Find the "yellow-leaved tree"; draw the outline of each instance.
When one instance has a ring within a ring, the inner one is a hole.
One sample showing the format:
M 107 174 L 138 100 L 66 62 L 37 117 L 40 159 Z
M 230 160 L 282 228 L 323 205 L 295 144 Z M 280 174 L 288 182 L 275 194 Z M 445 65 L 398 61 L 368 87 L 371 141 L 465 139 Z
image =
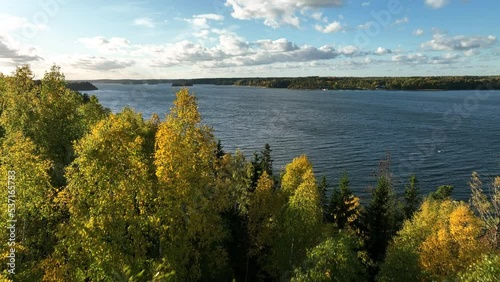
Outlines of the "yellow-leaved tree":
M 472 212 L 466 204 L 462 202 L 457 204 L 438 229 L 425 239 L 421 246 L 420 255 L 421 264 L 424 271 L 428 273 L 432 277 L 439 280 L 450 277 L 453 277 L 480 258 L 485 248 L 484 244 L 478 240 L 481 230 L 481 221 Z
M 465 202 L 454 202 L 449 199 L 441 200 L 434 200 L 429 197 L 422 204 L 420 208 L 411 219 L 405 221 L 402 228 L 389 246 L 385 260 L 377 277 L 378 281 L 432 280 L 441 281 L 445 279 L 455 278 L 470 265 L 477 261 L 486 250 L 484 241 L 478 240 L 481 235 L 481 222 L 472 212 Z
M 307 157 L 304 155 L 294 159 L 291 163 L 287 165 L 281 179 L 281 191 L 285 198 L 279 221 L 278 233 L 273 242 L 272 259 L 273 272 L 283 278 L 287 279 L 291 277 L 293 269 L 301 264 L 305 258 L 307 253 L 307 249 L 317 245 L 321 234 L 322 212 L 320 196 L 312 166 Z
M 52 164 L 38 154 L 34 143 L 19 132 L 10 132 L 3 141 L 0 148 L 0 176 L 5 182 L 5 203 L 0 213 L 0 227 L 8 232 L 6 239 L 2 241 L 0 245 L 2 249 L 1 258 L 3 262 L 9 262 L 13 256 L 15 263 L 15 276 L 10 276 L 23 281 L 36 281 L 41 279 L 42 273 L 40 263 L 47 255 L 51 253 L 56 241 L 55 230 L 61 215 L 54 201 L 56 190 L 50 183 L 49 170 Z M 3 271 L 11 268 L 6 263 L 1 265 Z
M 59 195 L 59 200 L 68 206 L 70 221 L 61 226 L 59 243 L 53 256 L 44 262 L 46 281 L 121 281 L 135 277 L 151 278 L 151 274 L 142 272 L 149 267 L 150 260 L 159 260 L 158 243 L 149 216 L 154 212 L 153 199 L 155 194 L 152 167 L 152 149 L 147 147 L 148 139 L 154 136 L 153 128 L 144 122 L 141 115 L 126 107 L 121 114 L 112 115 L 96 124 L 90 133 L 75 144 L 75 152 L 77 157 L 68 169 L 66 175 L 69 184 Z
M 265 170 L 258 180 L 256 188 L 251 196 L 248 214 L 248 229 L 250 244 L 249 255 L 256 258 L 262 269 L 268 268 L 271 258 L 269 257 L 273 242 L 276 237 L 279 226 L 280 214 L 283 207 L 285 198 L 279 192 L 274 190 L 274 181 Z
M 154 217 L 155 223 L 160 231 L 161 255 L 169 258 L 168 264 L 175 272 L 178 281 L 195 281 L 203 277 L 209 279 L 219 279 L 227 269 L 227 254 L 222 244 L 227 235 L 220 213 L 228 208 L 227 197 L 216 183 L 217 143 L 214 138 L 211 128 L 201 124 L 201 117 L 198 111 L 196 97 L 189 94 L 188 89 L 182 89 L 177 93 L 177 97 L 165 121 L 160 124 L 156 137 L 155 165 L 159 186 L 157 196 L 154 201 L 157 211 Z

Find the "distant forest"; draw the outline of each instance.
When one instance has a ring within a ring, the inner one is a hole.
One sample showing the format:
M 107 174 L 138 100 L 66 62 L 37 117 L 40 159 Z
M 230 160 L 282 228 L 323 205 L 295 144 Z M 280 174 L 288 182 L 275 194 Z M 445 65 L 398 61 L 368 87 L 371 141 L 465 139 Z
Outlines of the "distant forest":
M 314 90 L 316 89 L 339 90 L 374 90 L 378 89 L 395 90 L 496 90 L 500 89 L 500 76 L 440 76 L 418 77 L 325 77 L 313 76 L 311 77 L 292 77 L 270 78 L 205 78 L 180 80 L 160 79 L 130 80 L 94 80 L 90 82 L 101 83 L 142 84 L 151 84 L 174 83 L 178 85 L 208 84 L 221 85 L 247 86 L 273 88 L 304 89 Z

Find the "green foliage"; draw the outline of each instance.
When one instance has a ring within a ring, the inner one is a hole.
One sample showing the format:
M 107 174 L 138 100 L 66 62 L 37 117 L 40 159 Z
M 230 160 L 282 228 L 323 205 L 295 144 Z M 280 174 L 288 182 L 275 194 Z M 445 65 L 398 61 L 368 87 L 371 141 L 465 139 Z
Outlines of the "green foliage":
M 51 177 L 53 185 L 59 187 L 65 185 L 64 169 L 74 158 L 72 143 L 88 132 L 90 126 L 102 118 L 106 113 L 95 97 L 89 103 L 85 104 L 81 95 L 66 88 L 65 76 L 60 72 L 60 67 L 54 66 L 47 72 L 39 83 L 35 83 L 29 66 L 22 66 L 17 69 L 13 76 L 7 78 L 5 92 L 2 96 L 3 100 L 0 123 L 7 133 L 20 132 L 33 141 L 41 154 L 53 162 Z
M 481 226 L 479 218 L 475 217 L 466 204 L 462 202 L 453 202 L 449 200 L 435 200 L 428 198 L 423 203 L 419 211 L 409 220 L 405 221 L 404 225 L 387 250 L 387 256 L 378 276 L 378 281 L 403 281 L 412 277 L 421 280 L 443 281 L 445 279 L 453 279 L 461 272 L 478 260 L 486 252 L 485 243 L 478 239 L 481 234 Z
M 11 248 L 16 249 L 16 278 L 25 281 L 33 281 L 41 279 L 42 272 L 39 265 L 48 253 L 52 252 L 55 242 L 55 236 L 54 231 L 61 216 L 60 210 L 54 201 L 56 190 L 50 183 L 49 171 L 52 164 L 37 153 L 36 146 L 30 139 L 25 137 L 20 133 L 10 133 L 3 141 L 0 148 L 0 176 L 5 182 L 5 201 L 1 209 L 0 227 L 4 230 L 9 230 L 12 223 L 6 220 L 18 220 L 14 223 L 15 233 L 15 241 L 11 242 L 6 239 L 1 242 L 2 251 L 1 256 L 3 261 L 7 261 L 7 256 Z M 16 189 L 7 190 L 7 179 L 11 180 L 9 184 Z M 11 196 L 9 203 L 7 206 L 7 191 Z M 7 264 L 2 264 L 4 270 Z
M 342 229 L 349 226 L 353 226 L 355 222 L 358 218 L 360 213 L 360 207 L 359 198 L 354 196 L 351 191 L 349 185 L 349 178 L 347 173 L 348 172 L 344 173 L 339 182 L 339 187 L 334 189 L 332 194 L 328 208 L 328 212 L 329 218 L 339 229 Z
M 158 247 L 158 242 L 150 236 L 155 234 L 148 216 L 154 213 L 153 201 L 155 193 L 154 180 L 149 170 L 151 158 L 146 146 L 146 139 L 151 138 L 150 129 L 140 116 L 127 107 L 122 113 L 111 116 L 95 125 L 90 134 L 79 141 L 75 146 L 77 157 L 67 172 L 68 184 L 64 193 L 70 213 L 70 222 L 62 228 L 60 252 L 66 252 L 75 279 L 87 279 L 105 281 L 113 281 L 112 277 L 126 274 L 120 271 L 125 268 L 134 275 L 138 275 L 148 264 L 148 252 L 158 253 L 153 247 Z
M 496 254 L 486 254 L 482 256 L 482 259 L 468 267 L 467 270 L 459 274 L 460 281 L 469 282 L 475 282 L 480 281 L 489 282 L 500 281 L 500 256 L 497 252 Z
M 316 181 L 311 164 L 305 155 L 295 159 L 285 167 L 285 171 L 282 176 L 281 186 L 281 190 L 287 202 L 283 207 L 283 211 L 279 225 L 278 235 L 273 244 L 273 264 L 275 268 L 275 274 L 283 278 L 290 277 L 292 270 L 300 264 L 306 256 L 306 250 L 311 247 L 317 244 L 321 229 L 322 213 L 320 198 Z
M 428 197 L 434 200 L 442 201 L 450 198 L 454 187 L 450 185 L 441 185 L 443 186 L 439 186 L 435 192 L 430 193 Z
M 404 207 L 405 219 L 411 218 L 415 211 L 417 211 L 421 203 L 421 199 L 419 195 L 419 192 L 418 181 L 415 175 L 411 175 L 409 180 L 409 184 L 405 185 L 404 200 Z
M 320 199 L 321 205 L 324 211 L 326 212 L 328 209 L 328 201 L 327 192 L 329 185 L 325 176 L 322 176 L 320 183 L 318 185 L 318 190 L 320 195 Z
M 452 186 L 441 186 L 420 204 L 417 177 L 412 176 L 405 190 L 404 213 L 394 195 L 388 159 L 381 164 L 372 197 L 364 210 L 350 188 L 347 173 L 342 177 L 329 202 L 325 200 L 328 185 L 324 177 L 318 186 L 311 164 L 305 155 L 297 158 L 285 167 L 279 182 L 273 175 L 271 149 L 268 143 L 249 163 L 241 152 L 227 153 L 214 137 L 211 128 L 202 124 L 195 97 L 185 89 L 181 89 L 164 123 L 156 114 L 146 121 L 131 109 L 125 108 L 121 114 L 110 114 L 95 97 L 68 90 L 64 76 L 56 65 L 39 81 L 34 81 L 29 66 L 21 66 L 10 76 L 0 75 L 0 177 L 8 180 L 15 170 L 16 194 L 16 280 L 23 281 L 284 281 L 362 281 L 374 279 L 378 266 L 381 270 L 376 277 L 379 281 L 420 281 L 454 279 L 466 281 L 495 281 L 499 279 L 498 238 L 500 177 L 495 178 L 488 196 L 483 191 L 479 175 L 473 173 L 470 184 L 472 192 L 471 203 L 478 216 L 464 203 L 451 201 Z M 407 88 L 446 84 L 449 78 L 375 78 L 365 79 L 308 77 L 303 79 L 262 79 L 242 80 L 237 83 L 262 83 L 269 87 L 316 87 L 329 88 L 358 87 L 367 88 L 385 84 L 387 88 Z M 467 88 L 482 79 L 476 77 L 448 84 Z M 11 215 L 6 207 L 0 214 L 0 227 L 6 229 Z M 8 241 L 3 241 L 0 257 L 5 260 L 9 254 Z M 0 281 L 8 281 L 5 263 L 1 270 Z M 400 218 L 404 215 L 407 219 L 400 230 Z M 323 220 L 323 208 L 327 209 L 327 221 Z M 223 83 L 234 83 L 233 79 L 224 79 Z
M 361 244 L 358 239 L 353 236 L 346 233 L 340 232 L 333 237 L 329 238 L 307 252 L 307 258 L 301 268 L 296 268 L 291 281 L 367 281 L 367 276 L 366 269 L 359 259 L 357 252 Z
M 272 177 L 273 175 L 273 170 L 272 165 L 273 161 L 271 157 L 271 153 L 272 151 L 269 144 L 265 144 L 264 150 L 258 154 L 254 152 L 254 159 L 252 162 L 253 170 L 251 186 L 252 190 L 256 188 L 257 182 L 262 174 L 265 172 Z

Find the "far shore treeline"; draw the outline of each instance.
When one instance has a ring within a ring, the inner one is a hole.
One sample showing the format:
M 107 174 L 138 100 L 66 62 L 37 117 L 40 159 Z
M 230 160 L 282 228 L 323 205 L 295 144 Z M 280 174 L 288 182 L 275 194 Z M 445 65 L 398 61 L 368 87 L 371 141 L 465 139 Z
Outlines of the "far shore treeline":
M 29 66 L 21 66 L 10 76 L 0 75 L 0 178 L 3 183 L 1 191 L 0 228 L 4 232 L 0 244 L 0 281 L 154 281 L 312 281 L 381 281 L 472 281 L 500 282 L 500 177 L 486 179 L 471 171 L 469 201 L 459 201 L 451 198 L 453 186 L 443 185 L 428 195 L 420 194 L 417 176 L 411 176 L 405 185 L 403 195 L 397 195 L 391 172 L 390 156 L 382 156 L 373 179 L 370 197 L 363 202 L 351 191 L 348 171 L 335 172 L 341 177 L 339 183 L 329 183 L 328 179 L 314 175 L 313 165 L 305 155 L 296 157 L 279 172 L 273 166 L 272 146 L 266 144 L 249 159 L 240 152 L 226 152 L 213 133 L 213 129 L 203 123 L 196 97 L 186 88 L 180 89 L 166 118 L 162 119 L 156 114 L 147 119 L 129 107 L 116 114 L 103 107 L 96 98 L 70 89 L 59 68 L 55 65 L 37 83 Z M 455 175 L 442 175 L 443 183 Z
M 313 90 L 317 89 L 338 90 L 375 90 L 379 89 L 394 90 L 496 90 L 500 89 L 500 76 L 435 76 L 413 77 L 322 77 L 314 76 L 312 77 L 292 77 L 248 78 L 209 78 L 187 79 L 139 79 L 135 80 L 123 79 L 119 79 L 89 80 L 93 83 L 110 83 L 133 84 L 154 84 L 171 83 L 178 86 L 188 86 L 196 84 L 229 85 L 274 88 L 303 89 Z

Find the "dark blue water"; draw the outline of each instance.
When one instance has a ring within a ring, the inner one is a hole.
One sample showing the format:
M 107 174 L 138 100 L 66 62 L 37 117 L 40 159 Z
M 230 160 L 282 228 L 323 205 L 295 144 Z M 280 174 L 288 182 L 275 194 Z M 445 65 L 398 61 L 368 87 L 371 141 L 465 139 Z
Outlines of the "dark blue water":
M 495 175 L 500 175 L 500 91 L 312 91 L 205 85 L 196 85 L 190 88 L 199 99 L 199 108 L 205 123 L 213 127 L 216 137 L 221 140 L 226 151 L 242 150 L 250 160 L 253 152 L 261 149 L 268 142 L 273 150 L 274 165 L 276 172 L 298 155 L 306 154 L 312 162 L 317 176 L 325 175 L 331 184 L 336 184 L 344 171 L 348 171 L 353 189 L 358 195 L 363 196 L 376 184 L 373 174 L 388 151 L 391 155 L 394 186 L 397 192 L 402 192 L 410 174 L 416 173 L 422 192 L 426 193 L 434 190 L 441 185 L 449 184 L 455 187 L 454 196 L 461 199 L 469 198 L 468 182 L 472 171 L 478 171 L 486 184 Z M 116 113 L 127 105 L 142 113 L 147 120 L 154 111 L 163 118 L 171 106 L 178 89 L 167 84 L 145 85 L 95 84 L 100 90 L 90 92 L 98 97 L 101 103 Z

